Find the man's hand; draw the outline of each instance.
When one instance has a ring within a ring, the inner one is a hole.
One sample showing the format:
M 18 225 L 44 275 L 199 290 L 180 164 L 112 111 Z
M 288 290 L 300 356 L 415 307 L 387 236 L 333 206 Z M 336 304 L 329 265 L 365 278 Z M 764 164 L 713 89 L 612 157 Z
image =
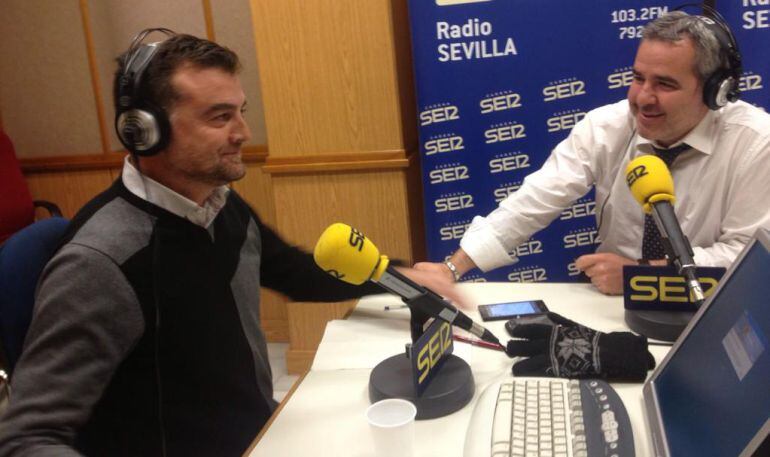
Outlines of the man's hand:
M 449 281 L 454 282 L 454 276 L 453 274 L 446 264 L 439 262 L 419 262 L 414 265 L 413 269 L 432 274 L 445 277 Z
M 622 269 L 623 265 L 635 265 L 637 261 L 612 253 L 597 253 L 582 256 L 577 259 L 575 264 L 578 269 L 584 272 L 590 279 L 593 285 L 601 292 L 610 295 L 618 295 L 623 293 L 623 280 Z
M 471 310 L 476 308 L 460 291 L 456 285 L 453 277 L 451 273 L 445 265 L 441 263 L 433 263 L 423 262 L 416 264 L 414 268 L 397 267 L 398 271 L 406 276 L 413 281 L 427 288 L 440 295 L 458 307 L 465 310 Z M 420 269 L 417 265 L 421 265 Z

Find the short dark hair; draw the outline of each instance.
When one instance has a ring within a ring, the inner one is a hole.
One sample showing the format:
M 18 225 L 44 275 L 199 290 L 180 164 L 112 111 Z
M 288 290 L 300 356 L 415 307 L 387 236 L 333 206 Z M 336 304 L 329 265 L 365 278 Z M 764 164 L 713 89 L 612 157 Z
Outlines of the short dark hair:
M 704 82 L 715 72 L 721 68 L 729 68 L 730 65 L 719 41 L 712 31 L 707 27 L 703 21 L 696 16 L 689 15 L 682 11 L 672 11 L 647 24 L 644 28 L 642 38 L 648 40 L 657 40 L 671 43 L 679 41 L 687 37 L 691 39 L 696 51 L 695 56 L 695 71 L 700 80 Z
M 235 74 L 240 71 L 241 65 L 238 56 L 231 50 L 211 41 L 186 34 L 175 34 L 161 43 L 158 50 L 145 70 L 137 90 L 141 100 L 156 107 L 168 111 L 180 97 L 171 84 L 171 79 L 175 71 L 183 66 L 188 65 L 199 68 L 218 68 L 230 74 Z M 118 57 L 118 67 L 115 74 L 113 92 L 115 103 L 117 107 L 118 89 L 118 81 L 124 71 L 130 51 L 126 51 Z

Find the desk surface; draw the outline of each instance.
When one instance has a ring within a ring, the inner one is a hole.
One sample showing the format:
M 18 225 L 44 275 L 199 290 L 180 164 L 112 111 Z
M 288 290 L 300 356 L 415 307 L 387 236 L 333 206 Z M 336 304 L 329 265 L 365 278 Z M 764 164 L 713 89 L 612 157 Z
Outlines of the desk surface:
M 254 456 L 298 455 L 363 457 L 374 455 L 364 412 L 368 406 L 368 380 L 372 368 L 386 358 L 404 351 L 404 344 L 409 342 L 408 309 L 385 311 L 385 305 L 398 306 L 401 302 L 396 296 L 380 295 L 361 299 L 349 319 L 329 322 L 311 369 L 249 455 Z M 514 300 L 542 299 L 551 310 L 580 323 L 605 332 L 626 330 L 622 298 L 603 295 L 587 284 L 521 283 L 477 283 L 460 285 L 467 296 L 477 303 L 490 303 Z M 454 353 L 470 363 L 476 384 L 474 399 L 461 410 L 441 418 L 416 422 L 415 456 L 462 456 L 466 430 L 476 401 L 486 386 L 502 377 L 509 376 L 512 362 L 504 353 L 456 342 Z M 650 455 L 651 446 L 643 413 L 642 384 L 615 384 L 614 386 L 627 408 L 634 433 L 636 455 L 640 457 Z M 509 340 L 503 326 L 504 320 L 482 323 L 504 342 Z M 668 351 L 668 347 L 650 346 L 651 351 L 659 364 Z M 465 311 L 469 316 L 481 323 L 477 311 Z

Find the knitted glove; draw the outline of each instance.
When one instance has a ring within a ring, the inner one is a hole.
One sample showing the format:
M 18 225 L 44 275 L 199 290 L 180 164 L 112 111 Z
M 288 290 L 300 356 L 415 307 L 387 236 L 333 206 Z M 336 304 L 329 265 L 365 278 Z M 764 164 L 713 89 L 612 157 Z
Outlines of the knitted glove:
M 570 378 L 603 378 L 609 380 L 642 381 L 646 378 L 647 371 L 655 367 L 655 360 L 649 352 L 646 337 L 627 332 L 603 333 L 578 324 L 551 311 L 546 316 L 555 325 L 541 324 L 523 324 L 514 326 L 508 330 L 515 339 L 508 342 L 506 352 L 510 357 L 527 357 L 513 364 L 513 375 L 522 376 L 548 376 Z

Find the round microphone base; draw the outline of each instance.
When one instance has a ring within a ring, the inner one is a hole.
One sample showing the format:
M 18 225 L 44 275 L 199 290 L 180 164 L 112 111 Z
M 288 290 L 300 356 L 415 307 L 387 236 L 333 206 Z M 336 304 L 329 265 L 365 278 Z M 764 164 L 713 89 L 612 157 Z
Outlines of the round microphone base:
M 687 311 L 636 310 L 625 309 L 625 321 L 629 328 L 633 331 L 649 338 L 659 340 L 670 342 L 675 341 L 687 325 L 693 316 L 695 312 Z
M 410 361 L 405 354 L 399 354 L 384 360 L 375 367 L 370 375 L 369 388 L 369 398 L 372 403 L 381 400 L 391 398 L 398 398 L 405 399 L 413 403 L 417 409 L 416 420 L 431 419 L 445 416 L 460 409 L 470 402 L 475 392 L 475 385 L 470 366 L 462 359 L 452 354 L 448 355 L 446 360 L 421 396 L 416 397 L 413 381 Z

